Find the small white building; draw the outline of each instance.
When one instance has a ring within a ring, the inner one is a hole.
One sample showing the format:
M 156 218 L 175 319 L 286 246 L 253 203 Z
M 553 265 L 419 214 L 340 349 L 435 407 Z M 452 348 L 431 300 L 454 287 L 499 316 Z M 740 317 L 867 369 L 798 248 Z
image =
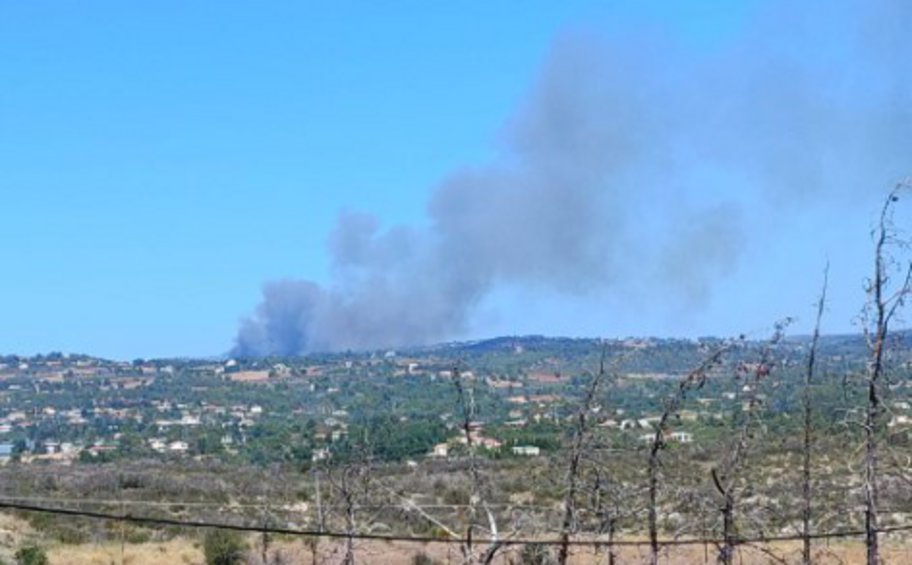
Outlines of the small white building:
M 184 414 L 181 419 L 180 424 L 186 426 L 197 426 L 201 424 L 201 420 L 198 416 L 190 414 Z
M 181 441 L 174 441 L 168 444 L 168 450 L 174 453 L 184 453 L 189 450 L 189 446 L 187 442 Z
M 623 430 L 634 429 L 638 427 L 637 421 L 633 419 L 623 419 L 620 424 L 620 429 Z
M 672 441 L 684 444 L 688 444 L 693 442 L 693 434 L 689 432 L 678 431 L 670 433 L 668 438 Z
M 901 414 L 893 416 L 888 424 L 888 427 L 904 426 L 908 425 L 912 422 L 912 418 L 906 415 Z
M 540 448 L 537 446 L 527 446 L 512 446 L 512 453 L 516 455 L 525 456 L 540 456 Z

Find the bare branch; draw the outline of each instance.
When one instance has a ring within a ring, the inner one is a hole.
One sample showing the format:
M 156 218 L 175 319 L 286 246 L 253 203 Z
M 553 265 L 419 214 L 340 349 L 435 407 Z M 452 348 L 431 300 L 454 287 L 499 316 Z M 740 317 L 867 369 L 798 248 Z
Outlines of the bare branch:
M 804 565 L 811 565 L 811 547 L 810 526 L 812 509 L 811 504 L 812 493 L 811 488 L 812 414 L 811 386 L 814 379 L 817 351 L 820 335 L 821 323 L 825 307 L 828 285 L 829 264 L 828 262 L 824 270 L 822 290 L 818 301 L 814 330 L 810 348 L 805 376 L 803 400 L 804 423 L 802 485 L 803 506 L 802 511 L 802 561 Z
M 649 496 L 648 509 L 648 524 L 650 543 L 650 563 L 654 565 L 658 563 L 659 550 L 658 533 L 657 499 L 658 495 L 658 473 L 661 462 L 659 456 L 660 452 L 665 446 L 665 436 L 667 432 L 669 418 L 678 413 L 680 407 L 689 391 L 695 388 L 699 388 L 705 381 L 709 372 L 720 364 L 725 353 L 735 346 L 733 342 L 727 342 L 714 351 L 680 381 L 676 390 L 666 401 L 664 409 L 656 428 L 650 448 L 648 463 L 648 492 Z

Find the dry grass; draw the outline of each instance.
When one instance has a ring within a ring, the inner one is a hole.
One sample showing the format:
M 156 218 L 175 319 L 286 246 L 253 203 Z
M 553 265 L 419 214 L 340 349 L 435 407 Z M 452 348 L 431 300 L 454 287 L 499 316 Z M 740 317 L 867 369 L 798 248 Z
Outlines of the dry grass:
M 235 373 L 231 373 L 227 375 L 230 380 L 234 382 L 253 383 L 264 383 L 270 380 L 270 371 L 242 371 Z
M 47 545 L 51 565 L 202 565 L 204 560 L 199 541 L 191 539 L 177 538 L 169 541 L 125 545 L 122 561 L 121 546 L 116 542 L 76 545 Z M 358 542 L 356 546 L 356 562 L 381 565 L 410 565 L 416 553 L 423 553 L 441 564 L 460 563 L 461 557 L 458 546 L 443 544 L 413 544 L 374 542 Z M 762 548 L 740 548 L 735 561 L 742 564 L 800 563 L 800 543 L 780 543 Z M 864 563 L 864 547 L 860 540 L 815 544 L 815 563 L 825 564 L 836 563 L 852 564 Z M 716 562 L 715 547 L 687 546 L 671 548 L 662 555 L 662 565 L 712 564 Z M 273 540 L 269 556 L 281 555 L 282 564 L 309 565 L 313 564 L 312 549 L 303 540 Z M 912 563 L 912 541 L 884 540 L 883 557 L 886 564 Z M 11 530 L 17 541 L 35 538 L 25 523 L 8 517 L 0 517 L 0 535 Z M 317 545 L 318 563 L 338 563 L 342 556 L 341 543 L 322 541 Z M 585 548 L 572 555 L 572 565 L 607 564 L 607 552 L 603 549 L 597 556 L 591 548 Z M 647 563 L 647 548 L 624 548 L 616 550 L 617 562 L 624 564 Z M 520 547 L 511 547 L 501 552 L 495 562 L 499 565 L 522 564 Z M 247 539 L 250 549 L 249 565 L 261 565 L 259 536 L 252 536 Z
M 124 547 L 123 560 L 121 560 L 121 547 L 119 543 L 71 545 L 58 545 L 47 551 L 51 565 L 121 565 L 157 565 L 161 564 L 186 565 L 198 565 L 204 563 L 202 551 L 195 542 L 185 539 L 175 539 L 164 542 L 153 542 L 138 544 L 128 544 Z
M 0 514 L 0 558 L 8 561 L 12 561 L 12 556 L 18 546 L 25 540 L 33 537 L 33 532 L 28 522 L 6 514 Z
M 70 545 L 51 542 L 32 529 L 26 521 L 13 516 L 0 514 L 0 561 L 12 563 L 15 550 L 24 544 L 35 542 L 47 549 L 51 565 L 204 565 L 200 540 L 195 538 L 177 538 L 167 541 L 125 544 L 122 555 L 120 544 L 116 541 Z M 441 564 L 457 564 L 461 562 L 459 546 L 437 543 L 415 544 L 369 541 L 356 543 L 357 563 L 384 565 L 410 565 L 415 555 L 421 552 Z M 735 562 L 743 564 L 800 563 L 800 542 L 770 544 L 762 548 L 740 547 Z M 864 563 L 864 546 L 860 539 L 815 543 L 815 564 L 850 564 Z M 313 548 L 306 539 L 280 538 L 272 540 L 269 551 L 271 560 L 278 554 L 281 563 L 288 565 L 313 565 Z M 660 562 L 664 565 L 712 564 L 716 562 L 716 547 L 695 545 L 668 548 Z M 895 535 L 882 537 L 884 563 L 889 564 L 912 564 L 912 539 Z M 322 540 L 317 543 L 317 563 L 328 564 L 341 562 L 342 542 Z M 605 564 L 608 560 L 605 548 L 598 554 L 587 547 L 577 549 L 571 560 L 572 565 Z M 616 550 L 617 562 L 624 564 L 647 563 L 647 548 L 622 547 Z M 495 561 L 497 565 L 522 564 L 521 547 L 509 547 L 501 552 Z M 250 550 L 247 565 L 260 565 L 261 537 L 252 534 L 246 539 Z

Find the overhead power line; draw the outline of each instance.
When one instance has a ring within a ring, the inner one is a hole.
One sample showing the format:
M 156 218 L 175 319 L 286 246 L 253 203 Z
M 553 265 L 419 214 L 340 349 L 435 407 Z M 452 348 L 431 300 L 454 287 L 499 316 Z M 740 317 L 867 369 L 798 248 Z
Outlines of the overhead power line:
M 81 498 L 41 497 L 9 496 L 0 494 L 0 500 L 13 502 L 32 503 L 49 503 L 108 506 L 118 506 L 163 507 L 167 508 L 178 507 L 196 507 L 226 509 L 262 509 L 267 506 L 273 511 L 302 512 L 301 509 L 287 503 L 265 502 L 217 502 L 195 501 L 158 501 L 135 499 L 103 499 Z M 503 503 L 487 505 L 492 508 L 555 511 L 554 506 L 526 504 L 510 504 Z M 402 504 L 372 504 L 368 505 L 354 505 L 355 510 L 369 510 L 402 509 Z M 422 509 L 448 509 L 457 510 L 468 508 L 469 504 L 421 504 Z M 323 508 L 333 509 L 342 508 L 342 505 L 324 505 Z
M 252 533 L 266 533 L 293 536 L 382 541 L 387 542 L 465 544 L 469 541 L 462 538 L 446 537 L 394 535 L 313 530 L 267 526 L 252 526 L 203 521 L 196 521 L 117 514 L 94 511 L 56 508 L 4 501 L 0 501 L 0 508 L 64 516 L 150 525 L 208 529 L 218 529 Z M 651 545 L 649 540 L 572 540 L 568 543 L 573 546 L 604 547 L 643 547 Z M 527 545 L 559 545 L 565 542 L 555 539 L 524 539 L 520 538 L 488 539 L 473 538 L 472 544 Z M 788 535 L 737 539 L 736 545 L 798 541 L 803 539 L 803 535 Z M 660 546 L 682 546 L 724 543 L 721 538 L 707 539 L 668 539 L 659 541 Z M 844 530 L 831 532 L 811 534 L 809 538 L 815 540 L 863 536 L 866 532 L 862 530 Z M 912 524 L 879 528 L 877 533 L 894 533 L 912 530 Z

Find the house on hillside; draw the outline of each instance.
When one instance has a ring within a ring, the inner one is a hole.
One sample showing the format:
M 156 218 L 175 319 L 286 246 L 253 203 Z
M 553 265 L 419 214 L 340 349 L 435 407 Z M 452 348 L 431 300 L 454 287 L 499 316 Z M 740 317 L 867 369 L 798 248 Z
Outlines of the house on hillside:
M 699 417 L 699 413 L 695 411 L 691 410 L 681 410 L 678 414 L 679 418 L 683 421 L 690 422 L 696 422 Z
M 667 436 L 669 440 L 675 442 L 684 444 L 688 444 L 693 442 L 693 434 L 689 432 L 677 431 L 671 433 Z
M 496 439 L 487 437 L 479 437 L 477 441 L 479 445 L 486 449 L 491 450 L 498 449 L 502 447 L 502 442 Z
M 662 439 L 666 442 L 671 442 L 683 444 L 688 444 L 693 442 L 693 434 L 689 432 L 677 431 L 675 432 L 665 433 Z M 638 437 L 639 441 L 644 444 L 651 444 L 655 438 L 655 433 L 650 433 L 648 434 L 643 434 Z
M 173 453 L 184 453 L 189 450 L 189 446 L 187 442 L 181 441 L 174 441 L 168 444 L 168 450 Z
M 912 423 L 912 418 L 909 416 L 901 414 L 893 415 L 887 426 L 891 428 L 899 426 L 906 426 Z

